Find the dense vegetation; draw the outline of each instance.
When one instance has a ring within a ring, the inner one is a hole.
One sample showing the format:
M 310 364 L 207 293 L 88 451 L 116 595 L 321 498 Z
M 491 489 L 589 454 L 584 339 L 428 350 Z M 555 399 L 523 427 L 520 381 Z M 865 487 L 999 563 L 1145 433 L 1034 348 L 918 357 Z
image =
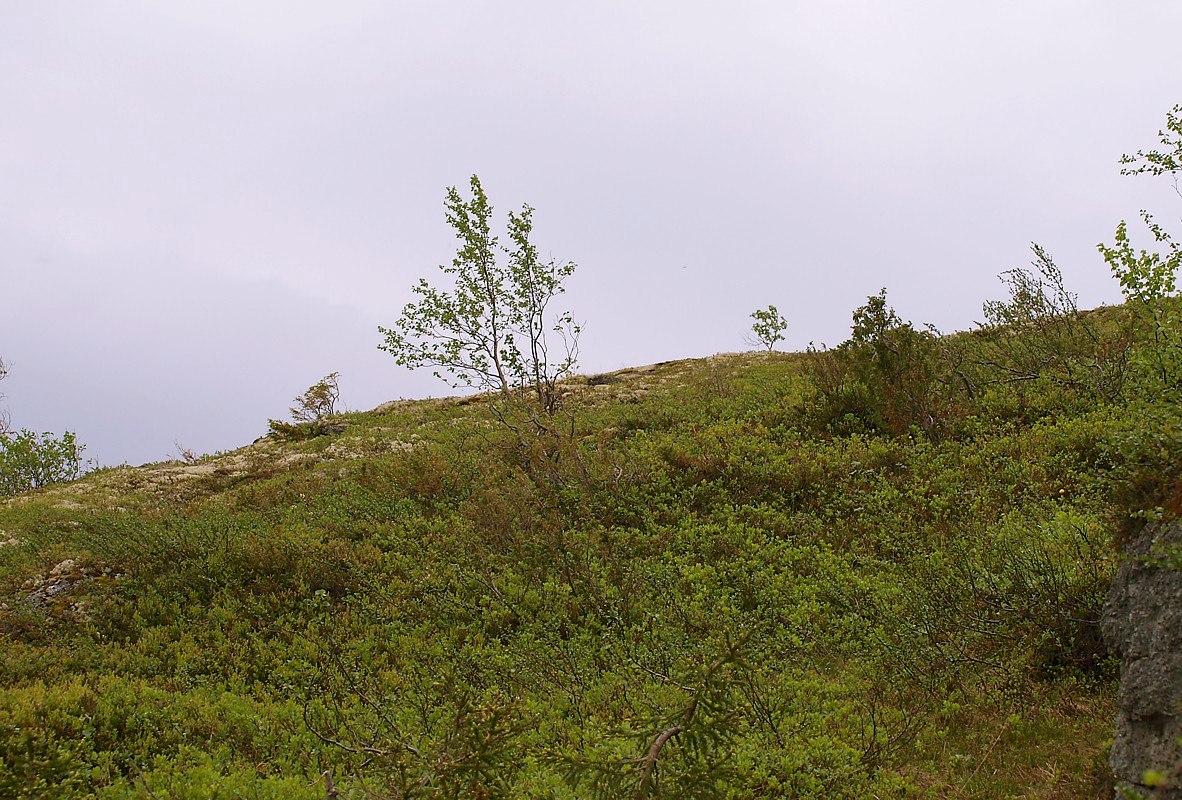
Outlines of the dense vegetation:
M 568 433 L 523 452 L 521 440 L 486 410 L 489 398 L 399 403 L 335 418 L 343 432 L 282 444 L 272 440 L 199 463 L 102 470 L 76 483 L 20 497 L 0 509 L 3 652 L 0 700 L 0 797 L 325 797 L 324 771 L 342 796 L 432 797 L 733 796 L 1092 796 L 1103 777 L 1115 673 L 1094 626 L 1115 557 L 1113 541 L 1131 506 L 1165 514 L 1177 501 L 1178 424 L 1171 400 L 1137 388 L 1136 315 L 1127 307 L 1048 318 L 1020 333 L 1000 328 L 941 338 L 915 330 L 871 297 L 848 344 L 829 352 L 715 357 L 566 381 Z M 1016 370 L 1038 367 L 1030 380 L 1010 380 Z
M 49 432 L 39 433 L 25 428 L 13 430 L 7 408 L 0 406 L 0 498 L 6 498 L 27 491 L 76 479 L 91 465 L 81 457 L 85 447 L 78 443 L 74 434 L 69 431 L 58 437 Z M 0 382 L 9 375 L 9 366 L 0 357 Z M 0 392 L 0 402 L 5 401 L 5 395 Z
M 1122 537 L 1146 520 L 1182 513 L 1182 424 L 1175 400 L 1182 373 L 1182 343 L 1175 292 L 1178 247 L 1155 229 L 1163 257 L 1132 250 L 1124 224 L 1106 255 L 1128 299 L 1124 306 L 1081 312 L 1049 255 L 1037 247 L 1033 266 L 1004 274 L 1008 297 L 987 304 L 980 328 L 948 337 L 899 319 L 882 292 L 854 311 L 851 339 L 831 350 L 725 356 L 570 378 L 568 355 L 547 371 L 533 349 L 480 342 L 489 360 L 466 361 L 495 391 L 463 399 L 392 403 L 368 413 L 333 415 L 335 374 L 298 399 L 295 424 L 272 423 L 273 435 L 237 452 L 146 467 L 97 470 L 80 481 L 22 494 L 0 507 L 0 797 L 76 798 L 843 797 L 1085 798 L 1105 791 L 1116 665 L 1098 638 L 1097 619 Z M 452 299 L 424 285 L 405 325 L 386 331 L 391 353 L 415 363 L 446 364 L 457 352 L 430 349 L 431 318 L 447 320 Z M 516 219 L 521 275 L 559 276 L 566 267 L 530 261 L 527 212 Z M 533 337 L 536 303 L 525 293 L 511 322 Z M 760 343 L 774 345 L 784 320 L 769 306 L 765 332 Z M 505 377 L 534 375 L 534 395 Z

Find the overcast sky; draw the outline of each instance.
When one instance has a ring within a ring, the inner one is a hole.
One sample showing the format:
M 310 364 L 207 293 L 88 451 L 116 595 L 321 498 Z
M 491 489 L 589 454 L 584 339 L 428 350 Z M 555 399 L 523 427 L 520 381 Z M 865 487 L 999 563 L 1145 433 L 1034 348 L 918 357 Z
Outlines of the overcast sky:
M 165 459 L 180 445 L 203 453 L 248 444 L 312 382 L 337 369 L 346 405 L 361 410 L 390 399 L 451 393 L 427 374 L 409 374 L 378 349 L 377 325 L 393 323 L 416 281 L 452 258 L 455 242 L 442 214 L 445 188 L 478 173 L 499 214 L 530 202 L 542 251 L 580 264 L 565 300 L 585 326 L 581 372 L 590 372 L 742 349 L 752 309 L 774 302 L 790 321 L 786 349 L 847 338 L 851 310 L 884 285 L 901 316 L 950 330 L 971 327 L 983 300 L 1000 296 L 999 271 L 1026 264 L 1031 240 L 1049 248 L 1085 307 L 1120 299 L 1094 246 L 1144 206 L 1177 221 L 1180 200 L 1153 178 L 1120 178 L 1118 156 L 1153 144 L 1167 109 L 1182 101 L 1182 2 L 1157 2 L 817 2 L 342 2 L 59 2 L 0 0 L 0 354 L 14 366 L 2 389 L 15 424 L 41 430 L 74 430 L 103 465 Z

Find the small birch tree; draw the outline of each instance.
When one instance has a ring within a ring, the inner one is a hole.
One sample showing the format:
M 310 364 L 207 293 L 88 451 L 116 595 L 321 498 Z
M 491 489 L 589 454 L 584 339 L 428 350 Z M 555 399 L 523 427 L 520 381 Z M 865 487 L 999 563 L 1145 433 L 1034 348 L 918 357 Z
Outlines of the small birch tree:
M 571 372 L 577 361 L 579 328 L 569 311 L 552 312 L 551 303 L 565 291 L 564 283 L 577 266 L 571 262 L 543 261 L 531 240 L 533 208 L 525 204 L 519 213 L 508 213 L 507 246 L 492 231 L 492 208 L 477 175 L 470 179 L 471 199 L 465 199 L 455 187 L 449 188 L 445 205 L 447 220 L 454 230 L 460 246 L 450 265 L 440 265 L 440 270 L 452 280 L 453 289 L 438 288 L 422 278 L 412 290 L 418 299 L 404 306 L 401 317 L 390 327 L 378 327 L 386 340 L 378 347 L 390 353 L 400 365 L 410 368 L 433 367 L 435 375 L 454 387 L 465 386 L 498 393 L 505 399 L 532 399 L 544 413 L 553 414 L 558 402 L 556 383 Z
M 768 351 L 773 350 L 776 344 L 784 339 L 783 335 L 789 324 L 774 305 L 770 305 L 763 309 L 758 309 L 751 313 L 750 317 L 753 321 L 751 334 L 745 336 L 746 343 L 751 346 L 764 348 Z
M 1119 283 L 1130 309 L 1148 328 L 1152 339 L 1137 353 L 1140 361 L 1159 388 L 1175 390 L 1182 385 L 1182 318 L 1173 299 L 1178 295 L 1178 274 L 1182 266 L 1182 245 L 1144 209 L 1139 214 L 1157 246 L 1152 250 L 1134 248 L 1130 238 L 1127 222 L 1123 220 L 1118 224 L 1113 245 L 1099 244 L 1098 249 Z M 1132 155 L 1126 154 L 1121 157 L 1122 175 L 1148 175 L 1171 178 L 1176 192 L 1182 197 L 1179 180 L 1182 175 L 1182 104 L 1167 112 L 1166 127 L 1157 133 L 1163 150 L 1138 151 Z

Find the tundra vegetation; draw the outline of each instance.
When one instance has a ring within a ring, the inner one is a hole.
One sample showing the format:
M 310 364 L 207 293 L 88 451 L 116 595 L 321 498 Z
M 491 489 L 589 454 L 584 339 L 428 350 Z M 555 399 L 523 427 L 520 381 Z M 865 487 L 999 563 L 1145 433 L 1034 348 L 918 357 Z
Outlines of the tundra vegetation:
M 447 355 L 484 393 L 465 398 L 391 403 L 370 412 L 333 415 L 333 434 L 257 444 L 199 463 L 96 470 L 79 482 L 20 495 L 0 507 L 0 798 L 637 798 L 1096 797 L 1105 790 L 1117 667 L 1099 639 L 1097 620 L 1122 536 L 1145 520 L 1182 515 L 1182 420 L 1169 385 L 1177 379 L 1178 303 L 1168 276 L 1143 296 L 1159 263 L 1117 244 L 1113 269 L 1127 293 L 1124 305 L 1081 312 L 1049 254 L 1036 246 L 1032 265 L 1003 275 L 1004 291 L 975 330 L 948 336 L 901 320 L 881 291 L 853 312 L 851 339 L 830 349 L 679 361 L 588 377 L 568 375 L 570 352 L 538 372 L 517 333 L 515 351 L 487 340 L 475 351 L 431 350 L 429 318 L 408 311 L 386 344 L 404 362 L 442 365 Z M 471 202 L 449 194 L 449 208 L 485 242 L 477 182 Z M 538 432 L 553 428 L 547 398 L 561 407 L 561 441 Z M 427 285 L 419 301 L 442 311 L 451 301 Z
M 82 475 L 88 465 L 81 457 L 85 447 L 77 441 L 75 434 L 68 432 L 58 436 L 48 432 L 40 433 L 24 428 L 14 431 L 7 408 L 0 408 L 0 499 L 28 491 L 77 479 Z M 0 381 L 8 376 L 10 367 L 0 358 Z M 6 398 L 0 393 L 0 402 Z
M 288 422 L 274 419 L 269 420 L 270 433 L 284 439 L 294 439 L 309 438 L 334 432 L 333 424 L 330 420 L 336 412 L 336 404 L 339 399 L 339 372 L 333 372 L 323 378 L 294 399 L 294 404 L 289 410 L 292 421 Z M 186 451 L 178 446 L 183 460 L 193 460 L 192 456 L 186 457 Z

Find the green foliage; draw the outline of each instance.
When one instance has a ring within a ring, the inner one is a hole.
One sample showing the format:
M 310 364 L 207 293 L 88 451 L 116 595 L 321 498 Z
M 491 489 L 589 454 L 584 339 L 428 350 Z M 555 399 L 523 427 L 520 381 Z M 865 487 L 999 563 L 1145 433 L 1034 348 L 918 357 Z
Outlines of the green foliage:
M 1047 251 L 1038 244 L 1031 244 L 1035 258 L 1030 269 L 1019 268 L 1003 272 L 1000 277 L 1009 290 L 1010 298 L 1005 301 L 988 301 L 983 304 L 983 311 L 989 327 L 1008 327 L 1015 330 L 1042 325 L 1048 320 L 1066 320 L 1078 314 L 1077 296 L 1065 288 L 1062 274 Z
M 1004 275 L 1010 298 L 987 305 L 983 329 L 945 338 L 902 321 L 880 292 L 855 311 L 850 340 L 830 351 L 671 362 L 564 383 L 563 428 L 531 399 L 528 380 L 502 395 L 403 403 L 331 418 L 339 436 L 264 442 L 192 464 L 106 470 L 0 507 L 0 795 L 60 798 L 202 797 L 575 798 L 589 797 L 854 798 L 874 797 L 1079 798 L 1094 796 L 1111 730 L 1116 669 L 1096 637 L 1096 619 L 1115 560 L 1117 528 L 1182 512 L 1180 423 L 1173 395 L 1112 390 L 1087 375 L 1120 368 L 1119 353 L 1153 340 L 1125 308 L 1080 312 L 1048 255 L 1036 248 L 1033 267 Z M 462 204 L 478 229 L 480 198 Z
M 631 758 L 602 760 L 576 757 L 567 761 L 565 773 L 568 781 L 577 789 L 586 789 L 595 799 L 624 798 L 643 800 L 656 797 L 715 798 L 720 787 L 739 777 L 730 762 L 742 707 L 735 672 L 747 669 L 738 656 L 749 635 L 732 644 L 727 644 L 723 653 L 697 675 L 688 676 L 686 684 L 649 670 L 662 688 L 672 688 L 684 695 L 684 701 L 644 719 L 629 720 L 628 730 L 616 734 L 623 740 L 633 739 Z M 611 751 L 610 739 L 605 739 L 599 749 Z
M 769 351 L 773 350 L 776 344 L 784 339 L 783 335 L 788 326 L 787 322 L 774 305 L 770 305 L 765 308 L 755 310 L 750 316 L 754 321 L 752 325 L 752 336 L 747 339 L 748 343 L 754 346 L 761 347 Z
M 1137 351 L 1141 375 L 1150 391 L 1174 391 L 1182 384 L 1182 320 L 1176 303 L 1171 301 L 1177 293 L 1177 275 L 1182 263 L 1182 247 L 1147 211 L 1141 210 L 1141 217 L 1157 246 L 1155 250 L 1138 249 L 1133 246 L 1124 219 L 1118 224 L 1113 245 L 1098 244 L 1098 249 L 1119 283 L 1136 321 L 1150 333 Z M 1134 155 L 1122 155 L 1122 175 L 1174 175 L 1175 190 L 1182 162 L 1182 106 L 1177 106 L 1167 114 L 1167 127 L 1158 134 L 1164 150 L 1139 151 Z
M 66 432 L 59 437 L 47 432 L 39 434 L 27 429 L 0 435 L 0 497 L 10 496 L 35 489 L 75 480 L 83 473 L 85 465 L 82 457 L 83 445 L 78 444 L 74 433 Z
M 1076 295 L 1065 287 L 1063 276 L 1046 249 L 1034 243 L 1031 267 L 1008 270 L 1000 275 L 1009 292 L 1009 299 L 985 302 L 983 308 L 985 320 L 975 341 L 961 351 L 968 366 L 964 373 L 976 391 L 999 390 L 1020 395 L 1030 393 L 1030 386 L 1038 384 L 1033 393 L 1053 389 L 1068 399 L 1077 397 L 1089 400 L 1115 401 L 1121 399 L 1127 377 L 1131 333 L 1126 328 L 1103 332 L 1093 316 L 1079 312 Z
M 999 522 L 997 533 L 983 542 L 957 542 L 936 562 L 922 565 L 899 578 L 912 599 L 909 604 L 921 612 L 898 618 L 886 610 L 881 623 L 892 638 L 887 651 L 902 670 L 933 691 L 976 671 L 971 665 L 987 664 L 1008 682 L 1023 683 L 1024 674 L 1044 677 L 1067 675 L 1076 679 L 1112 680 L 1117 674 L 1099 634 L 1099 619 L 1114 561 L 1111 540 L 1098 520 L 1061 512 L 1045 520 L 1027 520 L 1018 512 Z
M 17 691 L 0 689 L 0 796 L 73 800 L 95 796 L 94 787 L 101 786 L 98 796 L 112 800 L 155 796 L 199 799 L 213 796 L 318 799 L 324 796 L 302 780 L 268 775 L 287 766 L 268 757 L 267 738 L 282 734 L 291 723 L 291 709 L 279 713 L 231 692 L 172 692 L 155 688 L 141 679 L 105 677 L 94 683 L 75 678 L 51 686 L 37 680 Z M 246 757 L 258 757 L 257 767 L 224 768 L 226 755 L 235 751 Z
M 1143 304 L 1154 304 L 1176 293 L 1177 272 L 1182 260 L 1182 247 L 1145 211 L 1141 211 L 1142 219 L 1158 244 L 1165 247 L 1167 253 L 1154 252 L 1134 249 L 1128 236 L 1127 223 L 1122 220 L 1118 225 L 1113 246 L 1099 244 L 1098 248 L 1119 283 L 1126 299 Z
M 1166 127 L 1158 132 L 1159 141 L 1166 150 L 1151 150 L 1147 152 L 1139 150 L 1133 155 L 1124 154 L 1119 162 L 1124 166 L 1120 172 L 1124 175 L 1150 174 L 1154 176 L 1175 175 L 1182 171 L 1182 105 L 1177 105 L 1166 113 Z
M 1127 409 L 1129 424 L 1127 428 L 1114 433 L 1101 442 L 1103 457 L 1109 466 L 1108 480 L 1116 508 L 1114 525 L 1123 542 L 1133 537 L 1145 523 L 1182 518 L 1182 412 L 1172 403 L 1140 403 Z
M 820 423 L 833 433 L 884 432 L 899 434 L 914 428 L 934 432 L 943 423 L 948 404 L 941 392 L 941 368 L 933 334 L 903 322 L 889 305 L 884 289 L 853 312 L 852 337 L 833 350 L 815 352 L 814 378 L 820 402 L 815 412 Z
M 559 486 L 574 478 L 585 482 L 590 478 L 574 444 L 575 419 L 559 412 L 563 396 L 558 381 L 569 375 L 577 362 L 579 328 L 569 311 L 553 314 L 549 306 L 565 290 L 564 281 L 574 273 L 574 262 L 542 261 L 531 239 L 533 209 L 527 205 L 508 215 L 508 246 L 502 246 L 491 228 L 492 208 L 477 176 L 470 178 L 471 200 L 464 200 L 454 186 L 447 191 L 447 218 L 461 244 L 450 266 L 439 267 L 454 282 L 453 290 L 438 289 L 422 279 L 413 290 L 420 300 L 407 304 L 393 328 L 378 328 L 387 338 L 380 348 L 392 354 L 400 365 L 412 368 L 436 367 L 435 376 L 496 394 L 483 404 L 499 426 L 512 433 L 511 451 L 520 468 L 533 480 Z
M 339 372 L 333 372 L 314 384 L 302 395 L 295 398 L 295 404 L 290 410 L 292 418 L 298 422 L 306 422 L 316 424 L 335 413 L 335 406 L 339 396 Z
M 461 800 L 468 797 L 513 798 L 513 788 L 522 771 L 524 721 L 519 708 L 500 699 L 483 701 L 473 697 L 470 689 L 451 678 L 431 685 L 430 700 L 404 696 L 397 699 L 407 703 L 419 702 L 420 719 L 401 714 L 396 699 L 387 695 L 380 702 L 367 693 L 372 680 L 361 667 L 343 668 L 339 662 L 319 673 L 303 712 L 307 727 L 319 740 L 349 754 L 367 757 L 366 770 L 380 776 L 394 797 L 440 800 Z
M 419 299 L 405 306 L 399 319 L 391 328 L 379 327 L 386 341 L 379 347 L 393 355 L 399 364 L 413 369 L 425 366 L 436 368 L 435 375 L 461 385 L 500 392 L 505 398 L 516 393 L 532 394 L 542 407 L 550 410 L 557 401 L 555 383 L 570 372 L 577 361 L 579 328 L 568 311 L 551 316 L 550 303 L 565 291 L 564 282 L 573 272 L 576 264 L 541 260 L 535 245 L 531 242 L 533 209 L 527 205 L 508 215 L 508 246 L 502 246 L 491 228 L 492 208 L 477 176 L 470 178 L 471 200 L 464 200 L 454 186 L 447 191 L 447 220 L 461 244 L 450 266 L 439 267 L 455 283 L 452 291 L 436 288 L 424 278 L 412 289 Z
M 88 465 L 82 458 L 83 445 L 78 443 L 73 432 L 65 432 L 60 437 L 48 432 L 39 434 L 26 428 L 14 432 L 10 427 L 7 411 L 0 408 L 0 499 L 25 492 L 77 479 Z M 9 366 L 0 358 L 0 381 L 9 375 Z
M 314 384 L 303 394 L 296 397 L 290 411 L 293 423 L 273 419 L 268 421 L 270 432 L 284 439 L 295 440 L 310 438 L 340 431 L 339 427 L 330 423 L 328 419 L 335 414 L 336 403 L 339 398 L 339 372 L 333 372 Z
M 521 468 L 514 432 L 489 420 L 482 400 L 423 401 L 340 418 L 348 425 L 338 437 L 259 445 L 193 465 L 99 471 L 66 490 L 50 490 L 0 510 L 0 526 L 17 544 L 0 546 L 0 721 L 4 790 L 33 797 L 324 797 L 326 771 L 342 797 L 502 797 L 571 800 L 587 796 L 860 798 L 955 794 L 982 798 L 1087 796 L 1109 732 L 1111 675 L 1088 635 L 1112 558 L 1102 523 L 1117 507 L 1109 477 L 1153 445 L 1121 443 L 1141 425 L 1118 406 L 1082 410 L 1070 404 L 1039 421 L 979 419 L 953 436 L 812 435 L 808 355 L 773 355 L 675 362 L 602 380 L 570 400 L 575 427 L 561 463 L 587 476 L 563 482 L 537 481 Z M 876 304 L 859 316 L 858 345 L 868 354 L 900 324 Z M 62 593 L 35 603 L 26 584 L 69 557 L 78 563 Z
M 813 350 L 812 376 L 816 394 L 809 413 L 813 427 L 832 435 L 921 433 L 938 438 L 968 435 L 980 425 L 1004 419 L 1031 421 L 1050 414 L 1087 410 L 1099 403 L 1121 402 L 1125 398 L 1138 342 L 1144 342 L 1149 334 L 1134 324 L 1126 308 L 1082 313 L 1049 253 L 1035 243 L 1031 267 L 1012 269 L 1000 274 L 1010 297 L 983 303 L 984 320 L 975 331 L 943 337 L 933 328 L 919 329 L 901 319 L 887 303 L 885 289 L 854 311 L 852 337 L 833 350 Z

